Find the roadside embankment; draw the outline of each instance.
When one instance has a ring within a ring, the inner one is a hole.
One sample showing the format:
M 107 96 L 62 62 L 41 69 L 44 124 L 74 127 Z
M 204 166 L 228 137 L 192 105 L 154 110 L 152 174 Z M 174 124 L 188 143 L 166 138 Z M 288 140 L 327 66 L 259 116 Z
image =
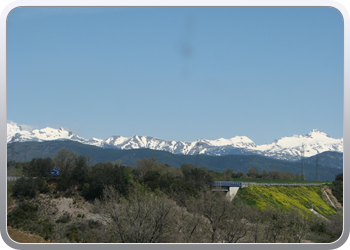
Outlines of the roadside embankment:
M 273 207 L 281 209 L 282 211 L 286 211 L 291 208 L 296 208 L 308 213 L 310 213 L 310 209 L 315 209 L 313 210 L 325 217 L 338 214 L 337 213 L 336 209 L 328 202 L 324 198 L 323 191 L 321 187 L 309 186 L 308 187 L 302 186 L 297 187 L 293 186 L 264 186 L 256 185 L 243 188 L 241 188 L 236 195 L 249 204 L 257 207 L 262 210 L 269 207 Z

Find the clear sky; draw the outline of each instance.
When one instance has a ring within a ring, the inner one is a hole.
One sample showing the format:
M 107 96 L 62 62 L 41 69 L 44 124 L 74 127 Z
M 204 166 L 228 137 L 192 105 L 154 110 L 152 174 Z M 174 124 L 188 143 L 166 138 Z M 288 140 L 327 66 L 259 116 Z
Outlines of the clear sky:
M 13 10 L 7 18 L 7 119 L 16 123 L 30 125 L 37 128 L 52 127 L 64 127 L 87 139 L 94 137 L 104 140 L 113 135 L 125 136 L 146 135 L 168 140 L 194 141 L 200 138 L 212 139 L 229 138 L 239 135 L 247 136 L 257 144 L 271 143 L 275 139 L 296 134 L 305 135 L 313 129 L 318 129 L 335 138 L 343 138 L 343 18 L 336 9 L 325 7 L 224 7 L 118 8 L 66 8 L 22 7 Z

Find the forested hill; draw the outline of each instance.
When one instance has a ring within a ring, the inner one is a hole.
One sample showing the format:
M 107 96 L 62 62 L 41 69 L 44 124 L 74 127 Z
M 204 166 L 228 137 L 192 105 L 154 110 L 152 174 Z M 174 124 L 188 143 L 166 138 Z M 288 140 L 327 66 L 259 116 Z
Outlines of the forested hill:
M 178 167 L 185 163 L 196 164 L 196 156 L 186 155 L 179 155 L 170 153 L 165 151 L 161 151 L 146 149 L 120 150 L 114 149 L 105 149 L 72 141 L 47 141 L 45 142 L 15 142 L 14 145 L 8 144 L 8 150 L 7 155 L 8 159 L 13 159 L 17 161 L 29 161 L 33 158 L 42 158 L 51 157 L 61 148 L 72 150 L 81 155 L 85 156 L 89 155 L 94 159 L 94 163 L 121 160 L 122 165 L 134 166 L 137 159 L 149 158 L 153 156 L 159 161 L 174 167 Z M 256 167 L 260 172 L 264 169 L 269 172 L 272 169 L 281 170 L 296 173 L 300 173 L 300 161 L 293 162 L 289 161 L 276 160 L 256 155 L 235 155 L 215 156 L 199 155 L 199 166 L 204 166 L 215 171 L 221 171 L 227 168 L 247 173 L 249 167 Z M 333 181 L 336 174 L 343 172 L 342 165 L 342 154 L 331 152 L 326 153 L 328 154 L 323 153 L 320 162 L 319 179 L 325 181 Z M 308 180 L 315 180 L 315 160 L 306 158 L 305 161 L 305 173 Z M 335 156 L 336 160 L 332 160 Z M 330 165 L 323 165 L 325 163 Z

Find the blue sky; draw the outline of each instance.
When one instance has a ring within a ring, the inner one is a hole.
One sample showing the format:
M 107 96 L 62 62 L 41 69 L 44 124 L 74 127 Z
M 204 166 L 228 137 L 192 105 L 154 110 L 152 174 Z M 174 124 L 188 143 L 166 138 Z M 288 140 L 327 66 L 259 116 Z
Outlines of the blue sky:
M 212 139 L 229 138 L 239 135 L 246 135 L 257 144 L 271 143 L 275 139 L 296 134 L 306 134 L 313 129 L 318 129 L 335 138 L 343 138 L 343 18 L 336 9 L 323 7 L 244 7 L 148 8 L 66 8 L 22 7 L 13 10 L 7 18 L 7 119 L 16 123 L 31 125 L 38 128 L 51 127 L 64 127 L 87 139 L 94 137 L 104 140 L 113 135 L 129 136 L 146 135 L 169 140 L 195 141 L 200 138 Z

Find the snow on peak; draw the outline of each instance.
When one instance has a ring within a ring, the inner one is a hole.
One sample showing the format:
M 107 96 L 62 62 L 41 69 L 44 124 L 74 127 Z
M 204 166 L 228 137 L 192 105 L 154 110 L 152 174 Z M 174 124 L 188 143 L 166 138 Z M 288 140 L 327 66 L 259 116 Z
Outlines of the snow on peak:
M 313 129 L 312 131 L 307 134 L 307 136 L 314 137 L 318 137 L 316 136 L 321 137 L 329 137 L 327 134 L 317 129 Z
M 57 129 L 49 127 L 41 129 L 30 129 L 32 126 L 23 125 L 19 125 L 13 122 L 7 122 L 7 140 L 8 144 L 12 140 L 23 142 L 24 141 L 42 141 L 67 139 L 90 145 L 101 147 L 112 147 L 120 149 L 129 149 L 146 148 L 167 151 L 176 154 L 192 155 L 199 151 L 202 154 L 215 155 L 236 154 L 238 149 L 243 152 L 262 155 L 279 159 L 297 159 L 300 155 L 302 143 L 305 145 L 305 156 L 308 157 L 326 151 L 332 151 L 343 152 L 343 138 L 337 139 L 332 138 L 318 129 L 314 129 L 306 135 L 295 135 L 288 137 L 283 137 L 269 144 L 257 145 L 250 139 L 245 136 L 236 136 L 228 139 L 224 138 L 220 138 L 215 140 L 200 139 L 192 142 L 172 141 L 159 139 L 154 137 L 135 135 L 131 137 L 112 136 L 104 140 L 93 137 L 89 140 L 83 138 L 61 127 Z
M 308 157 L 322 152 L 329 151 L 334 151 L 343 152 L 343 139 L 335 139 L 330 137 L 326 134 L 314 128 L 311 132 L 304 136 L 302 135 L 294 135 L 290 137 L 282 137 L 281 139 L 277 140 L 270 144 L 268 144 L 257 146 L 257 149 L 266 153 L 269 152 L 269 154 L 273 153 L 282 152 L 282 151 L 287 152 L 293 156 L 297 157 L 296 156 L 300 155 L 302 144 L 304 144 L 305 148 L 305 156 Z
M 7 142 L 8 142 L 12 140 L 12 138 L 16 137 L 16 141 L 42 141 L 62 139 L 67 139 L 72 140 L 73 138 L 77 141 L 81 141 L 85 139 L 75 135 L 70 131 L 68 131 L 61 127 L 57 129 L 49 127 L 48 127 L 41 129 L 29 129 L 28 130 L 29 126 L 23 125 L 19 125 L 13 122 L 9 122 L 11 123 L 7 123 Z M 26 129 L 21 128 L 24 126 Z
M 208 144 L 212 146 L 226 146 L 230 145 L 236 147 L 237 147 L 245 145 L 255 146 L 255 144 L 252 140 L 245 136 L 236 136 L 229 139 L 222 138 L 214 140 L 207 140 Z

